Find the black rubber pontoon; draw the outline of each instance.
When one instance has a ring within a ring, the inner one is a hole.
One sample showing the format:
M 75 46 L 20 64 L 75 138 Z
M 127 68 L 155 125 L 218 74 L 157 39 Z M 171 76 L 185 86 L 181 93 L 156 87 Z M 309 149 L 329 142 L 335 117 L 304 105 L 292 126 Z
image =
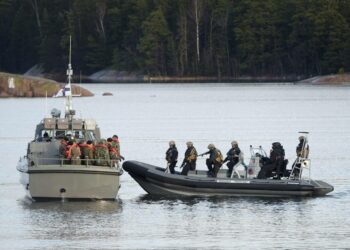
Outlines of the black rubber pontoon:
M 206 176 L 206 171 L 199 170 L 195 171 L 190 171 L 188 176 L 180 175 L 177 171 L 177 174 L 166 173 L 164 168 L 159 167 L 144 163 L 135 161 L 125 161 L 123 167 L 140 185 L 146 192 L 152 195 L 163 196 L 243 196 L 278 197 L 289 197 L 322 196 L 334 190 L 334 187 L 322 181 L 310 180 L 293 180 L 287 179 L 283 180 L 265 179 L 245 179 L 220 177 L 216 178 Z

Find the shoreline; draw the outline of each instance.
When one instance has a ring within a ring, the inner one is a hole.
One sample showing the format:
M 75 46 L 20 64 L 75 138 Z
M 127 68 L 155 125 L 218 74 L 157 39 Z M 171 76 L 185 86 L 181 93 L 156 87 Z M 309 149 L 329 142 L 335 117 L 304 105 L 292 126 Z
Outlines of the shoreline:
M 200 76 L 194 77 L 168 77 L 158 76 L 154 77 L 144 76 L 134 76 L 112 77 L 111 75 L 99 78 L 99 81 L 89 79 L 89 77 L 84 76 L 82 84 L 140 84 L 221 84 L 262 85 L 268 84 L 285 85 L 297 85 L 320 86 L 324 85 L 331 86 L 350 86 L 350 74 L 346 73 L 344 74 L 340 74 L 321 76 L 317 76 L 310 78 L 299 80 L 300 77 L 292 77 L 288 76 L 284 77 L 250 77 L 246 76 L 237 78 L 231 77 L 204 77 Z M 4 98 L 19 97 L 23 98 L 46 97 L 53 97 L 58 91 L 64 87 L 65 83 L 61 83 L 51 79 L 41 77 L 15 74 L 0 72 L 0 98 Z M 72 93 L 81 97 L 93 96 L 94 94 L 88 90 L 80 86 L 80 83 L 72 84 Z
M 334 74 L 336 75 L 317 76 L 309 78 L 297 77 L 251 77 L 247 76 L 239 77 L 205 77 L 201 76 L 193 77 L 166 77 L 160 76 L 152 77 L 148 76 L 138 77 L 102 77 L 98 79 L 92 79 L 85 75 L 82 79 L 85 84 L 97 84 L 101 83 L 108 84 L 173 84 L 207 84 L 226 83 L 230 83 L 234 84 L 237 83 L 242 84 L 249 83 L 256 84 L 275 83 L 297 85 L 301 84 L 310 85 L 350 85 L 350 74 Z

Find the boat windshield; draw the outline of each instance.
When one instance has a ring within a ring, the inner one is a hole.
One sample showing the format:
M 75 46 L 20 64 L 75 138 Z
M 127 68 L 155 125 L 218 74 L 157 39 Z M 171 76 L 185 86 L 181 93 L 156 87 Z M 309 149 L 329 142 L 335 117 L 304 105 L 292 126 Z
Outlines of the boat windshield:
M 49 141 L 53 138 L 57 140 L 61 140 L 62 139 L 66 136 L 70 138 L 73 137 L 78 140 L 84 139 L 87 140 L 95 141 L 96 139 L 93 131 L 85 130 L 43 130 L 37 134 L 36 139 L 38 141 Z

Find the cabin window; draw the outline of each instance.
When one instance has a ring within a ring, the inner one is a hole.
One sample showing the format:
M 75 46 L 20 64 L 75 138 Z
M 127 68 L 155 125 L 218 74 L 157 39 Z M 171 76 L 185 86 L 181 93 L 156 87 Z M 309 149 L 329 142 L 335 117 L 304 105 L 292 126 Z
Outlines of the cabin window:
M 36 139 L 39 141 L 51 141 L 53 135 L 53 131 L 49 130 L 42 130 L 39 135 L 38 135 Z
M 55 133 L 55 138 L 58 139 L 63 139 L 65 135 L 65 131 L 59 130 L 58 129 Z

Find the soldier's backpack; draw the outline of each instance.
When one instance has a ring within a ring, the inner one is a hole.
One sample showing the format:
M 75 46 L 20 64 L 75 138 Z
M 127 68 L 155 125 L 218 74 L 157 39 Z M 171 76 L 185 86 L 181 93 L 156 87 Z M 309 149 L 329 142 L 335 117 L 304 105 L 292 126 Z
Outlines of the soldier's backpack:
M 217 149 L 216 151 L 215 160 L 216 162 L 222 164 L 223 162 L 223 156 L 220 150 Z

